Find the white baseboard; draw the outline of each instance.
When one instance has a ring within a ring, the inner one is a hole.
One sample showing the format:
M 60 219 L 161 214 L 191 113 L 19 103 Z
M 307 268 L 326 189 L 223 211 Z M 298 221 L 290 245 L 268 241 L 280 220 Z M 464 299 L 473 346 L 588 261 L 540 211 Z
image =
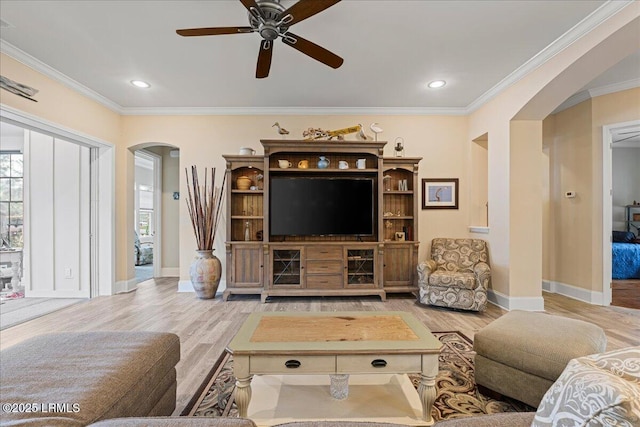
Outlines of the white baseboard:
M 192 284 L 190 280 L 179 280 L 178 285 L 178 291 L 176 291 L 180 293 L 183 292 L 195 292 L 195 291 Z M 226 288 L 226 281 L 221 279 L 218 289 L 216 293 L 216 295 L 221 294 Z
M 487 294 L 489 302 L 507 310 L 542 311 L 544 311 L 544 300 L 542 296 L 538 297 L 511 297 L 496 291 L 489 289 Z
M 161 277 L 179 277 L 180 273 L 179 272 L 179 267 L 173 267 L 171 268 L 161 268 Z
M 574 299 L 596 305 L 603 305 L 604 298 L 602 292 L 594 291 L 559 282 L 554 281 L 542 280 L 542 289 L 551 293 L 555 293 Z
M 137 281 L 136 277 L 131 279 L 122 281 L 116 281 L 114 287 L 114 294 L 127 293 L 133 291 L 137 289 Z

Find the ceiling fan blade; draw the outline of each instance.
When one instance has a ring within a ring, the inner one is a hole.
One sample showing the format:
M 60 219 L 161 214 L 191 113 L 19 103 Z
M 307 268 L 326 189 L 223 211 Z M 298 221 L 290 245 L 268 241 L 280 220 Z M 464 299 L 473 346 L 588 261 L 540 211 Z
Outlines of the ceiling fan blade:
M 264 21 L 264 15 L 261 9 L 257 4 L 255 0 L 240 0 L 240 1 L 247 10 L 254 16 L 258 19 L 258 17 L 261 17 Z
M 311 57 L 335 69 L 339 68 L 343 63 L 344 59 L 338 56 L 324 48 L 318 45 L 292 33 L 288 32 L 282 37 L 282 41 L 286 44 Z
M 637 138 L 639 136 L 637 135 L 633 135 L 615 141 L 614 144 L 617 143 L 625 141 L 631 139 Z
M 280 14 L 281 19 L 287 15 L 291 15 L 293 19 L 285 22 L 289 26 L 308 18 L 320 12 L 321 12 L 339 2 L 341 0 L 301 0 L 296 3 Z
M 259 53 L 256 70 L 256 78 L 264 78 L 268 77 L 271 64 L 272 55 L 273 49 L 273 41 L 269 40 L 262 40 Z
M 176 33 L 184 37 L 199 36 L 220 35 L 231 34 L 252 33 L 253 29 L 247 25 L 242 27 L 220 27 L 204 28 L 182 29 L 177 30 Z

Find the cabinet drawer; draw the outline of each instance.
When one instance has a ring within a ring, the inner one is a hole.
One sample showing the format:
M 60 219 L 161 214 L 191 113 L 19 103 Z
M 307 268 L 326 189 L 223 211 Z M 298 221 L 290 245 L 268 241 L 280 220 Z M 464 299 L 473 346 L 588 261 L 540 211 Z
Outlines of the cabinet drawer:
M 307 259 L 333 259 L 342 260 L 343 256 L 343 248 L 340 246 L 335 247 L 331 246 L 307 246 L 306 249 L 306 255 Z
M 343 274 L 329 274 L 313 275 L 307 274 L 306 279 L 306 284 L 307 289 L 343 289 Z
M 335 356 L 279 356 L 251 356 L 250 361 L 250 374 L 287 374 L 310 373 L 335 373 Z
M 306 263 L 307 274 L 342 274 L 343 266 L 343 262 L 340 260 L 308 260 Z
M 398 373 L 421 372 L 421 355 L 389 355 L 382 354 L 378 355 L 364 355 L 342 356 L 337 356 L 337 372 L 344 373 Z

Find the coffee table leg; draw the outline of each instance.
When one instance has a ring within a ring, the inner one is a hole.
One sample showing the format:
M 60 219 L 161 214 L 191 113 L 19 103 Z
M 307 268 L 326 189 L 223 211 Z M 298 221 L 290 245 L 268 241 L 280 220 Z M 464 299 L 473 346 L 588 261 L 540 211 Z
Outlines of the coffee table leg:
M 237 378 L 236 383 L 236 388 L 234 394 L 235 400 L 239 413 L 239 417 L 246 418 L 249 404 L 251 397 L 251 384 L 252 376 L 244 378 Z
M 438 355 L 423 355 L 423 369 L 419 386 L 418 391 L 422 403 L 423 415 L 423 419 L 428 425 L 432 425 L 434 421 L 431 414 L 431 411 L 436 398 L 436 393 L 435 380 L 438 370 Z
M 236 387 L 234 391 L 234 397 L 240 417 L 246 418 L 249 404 L 251 397 L 251 385 L 252 375 L 249 374 L 249 357 L 245 356 L 238 356 L 234 358 L 233 372 L 236 379 Z

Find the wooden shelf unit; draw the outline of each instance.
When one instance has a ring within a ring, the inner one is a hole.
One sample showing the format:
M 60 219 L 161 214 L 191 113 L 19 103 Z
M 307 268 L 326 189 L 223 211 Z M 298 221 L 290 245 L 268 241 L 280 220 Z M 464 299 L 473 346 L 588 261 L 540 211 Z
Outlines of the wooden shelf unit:
M 305 296 L 334 295 L 353 296 L 376 295 L 384 300 L 388 292 L 417 292 L 418 216 L 418 164 L 422 158 L 405 158 L 383 157 L 384 142 L 280 140 L 261 140 L 265 154 L 261 156 L 224 155 L 227 166 L 227 286 L 223 296 L 226 301 L 231 294 L 260 294 L 263 302 L 270 296 Z M 365 177 L 373 179 L 375 192 L 374 233 L 370 236 L 343 235 L 335 236 L 274 236 L 269 233 L 269 185 L 271 177 L 286 176 L 322 176 L 326 174 L 341 177 Z M 252 190 L 239 190 L 236 181 L 239 176 L 248 176 L 252 181 Z M 330 161 L 328 168 L 317 168 L 319 156 L 323 156 Z M 365 158 L 365 169 L 357 169 L 356 160 Z M 280 159 L 290 162 L 292 167 L 280 168 Z M 348 169 L 338 167 L 338 161 L 347 161 Z M 299 168 L 298 163 L 307 159 L 308 168 Z M 244 240 L 247 224 L 249 228 L 249 240 Z M 396 236 L 396 232 L 404 232 L 404 240 Z M 389 189 L 384 176 L 389 176 Z

